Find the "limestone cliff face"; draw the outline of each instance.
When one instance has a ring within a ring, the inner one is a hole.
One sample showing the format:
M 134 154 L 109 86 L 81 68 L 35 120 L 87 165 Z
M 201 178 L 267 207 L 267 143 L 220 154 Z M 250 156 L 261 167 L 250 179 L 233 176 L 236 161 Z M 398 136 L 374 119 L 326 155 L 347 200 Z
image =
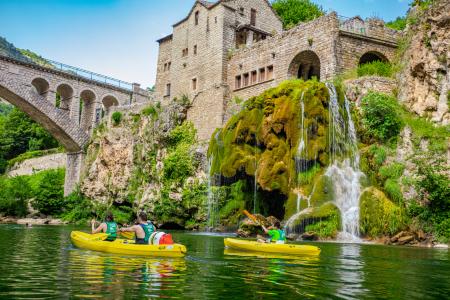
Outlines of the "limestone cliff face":
M 186 114 L 186 107 L 174 102 L 169 106 L 162 108 L 158 106 L 141 107 L 121 112 L 122 116 L 119 122 L 111 120 L 108 124 L 102 124 L 96 130 L 86 155 L 85 168 L 80 188 L 85 196 L 104 205 L 118 207 L 127 207 L 137 211 L 142 209 L 146 210 L 154 221 L 160 224 L 175 224 L 179 226 L 190 228 L 197 227 L 206 217 L 203 210 L 206 194 L 206 176 L 203 170 L 205 158 L 204 152 L 196 141 L 196 132 L 191 123 L 185 122 Z
M 449 101 L 450 79 L 449 67 L 450 65 L 450 54 L 449 50 L 450 36 L 450 2 L 446 0 L 437 0 L 427 9 L 416 7 L 412 9 L 409 15 L 410 24 L 406 31 L 406 37 L 409 46 L 404 54 L 402 61 L 404 61 L 403 71 L 399 75 L 399 99 L 406 104 L 408 108 L 421 116 L 428 117 L 437 123 L 446 124 L 450 124 Z

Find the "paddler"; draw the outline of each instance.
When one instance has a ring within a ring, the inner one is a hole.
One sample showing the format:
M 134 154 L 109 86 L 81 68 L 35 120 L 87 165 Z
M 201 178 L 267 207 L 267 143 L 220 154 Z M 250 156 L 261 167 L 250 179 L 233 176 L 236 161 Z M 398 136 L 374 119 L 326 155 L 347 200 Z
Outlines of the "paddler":
M 106 214 L 105 221 L 98 226 L 100 227 L 95 228 L 96 219 L 91 220 L 92 234 L 103 232 L 109 235 L 105 241 L 113 241 L 117 238 L 117 234 L 118 228 L 117 223 L 114 222 L 114 217 L 112 213 L 111 212 L 107 212 Z
M 140 244 L 142 245 L 149 244 L 149 240 L 151 235 L 155 230 L 155 228 L 151 222 L 149 223 L 147 219 L 147 214 L 144 212 L 140 212 L 138 215 L 138 224 L 130 227 L 122 228 L 119 230 L 122 232 L 134 232 L 135 234 L 135 244 Z
M 261 226 L 263 229 L 265 233 L 269 235 L 269 237 L 267 240 L 259 239 L 258 238 L 258 242 L 265 243 L 271 243 L 284 244 L 286 241 L 286 236 L 285 231 L 281 229 L 281 225 L 279 221 L 276 221 L 274 225 L 267 228 L 265 226 L 261 224 Z

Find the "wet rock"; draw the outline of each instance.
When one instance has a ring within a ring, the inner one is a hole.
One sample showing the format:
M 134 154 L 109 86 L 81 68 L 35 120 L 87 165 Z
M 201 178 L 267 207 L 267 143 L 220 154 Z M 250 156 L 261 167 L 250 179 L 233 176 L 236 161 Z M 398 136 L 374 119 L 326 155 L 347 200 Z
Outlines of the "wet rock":
M 419 241 L 422 241 L 426 239 L 426 237 L 425 233 L 421 230 L 420 230 L 416 232 L 416 236 Z
M 409 243 L 413 241 L 414 240 L 414 236 L 412 235 L 405 235 L 407 236 L 403 236 L 398 239 L 397 244 L 400 245 L 404 245 Z
M 401 232 L 392 237 L 390 240 L 391 243 L 396 243 L 398 240 L 408 234 L 406 233 L 408 232 L 402 231 Z
M 299 235 L 291 233 L 292 234 L 289 234 L 286 236 L 287 240 L 294 241 L 298 239 L 299 237 Z
M 300 236 L 302 240 L 315 241 L 317 241 L 319 239 L 318 235 L 312 232 L 306 232 L 304 233 Z

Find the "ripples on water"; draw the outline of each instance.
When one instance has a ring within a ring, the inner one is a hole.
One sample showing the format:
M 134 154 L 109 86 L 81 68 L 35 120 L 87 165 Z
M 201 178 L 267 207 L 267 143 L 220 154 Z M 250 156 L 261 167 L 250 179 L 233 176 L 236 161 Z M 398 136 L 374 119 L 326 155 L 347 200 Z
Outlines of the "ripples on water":
M 323 253 L 318 257 L 306 257 L 293 259 L 277 256 L 257 255 L 232 251 L 223 252 L 223 235 L 194 233 L 174 233 L 175 239 L 188 247 L 188 257 L 180 259 L 126 257 L 93 252 L 74 248 L 69 239 L 70 227 L 35 227 L 29 230 L 21 226 L 0 225 L 0 298 L 10 299 L 71 298 L 107 298 L 114 299 L 127 298 L 132 299 L 147 298 L 212 299 L 273 299 L 338 298 L 347 299 L 378 298 L 445 299 L 450 293 L 450 274 L 449 251 L 443 250 L 391 247 L 375 245 L 319 243 Z

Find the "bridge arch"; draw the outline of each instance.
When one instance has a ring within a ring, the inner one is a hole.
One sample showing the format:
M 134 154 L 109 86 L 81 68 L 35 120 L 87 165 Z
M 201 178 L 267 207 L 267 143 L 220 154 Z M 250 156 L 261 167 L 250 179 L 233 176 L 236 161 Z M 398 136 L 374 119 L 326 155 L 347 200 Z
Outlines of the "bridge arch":
M 62 83 L 57 86 L 56 91 L 60 98 L 60 103 L 59 108 L 70 112 L 72 101 L 74 94 L 74 89 L 69 85 L 65 83 Z
M 38 95 L 46 97 L 49 91 L 49 86 L 50 88 L 49 82 L 43 78 L 39 77 L 36 77 L 38 78 L 34 78 L 31 82 L 32 87 L 33 86 Z
M 365 52 L 360 58 L 359 61 L 359 65 L 374 62 L 374 61 L 389 62 L 389 61 L 385 55 L 377 51 L 367 51 L 369 52 Z
M 80 126 L 82 130 L 88 133 L 93 129 L 93 124 L 95 108 L 95 104 L 97 97 L 95 92 L 90 89 L 84 89 L 80 94 Z
M 116 97 L 110 94 L 108 94 L 103 97 L 102 102 L 104 110 L 106 113 L 107 115 L 108 113 L 112 107 L 120 105 L 119 104 L 119 102 Z

